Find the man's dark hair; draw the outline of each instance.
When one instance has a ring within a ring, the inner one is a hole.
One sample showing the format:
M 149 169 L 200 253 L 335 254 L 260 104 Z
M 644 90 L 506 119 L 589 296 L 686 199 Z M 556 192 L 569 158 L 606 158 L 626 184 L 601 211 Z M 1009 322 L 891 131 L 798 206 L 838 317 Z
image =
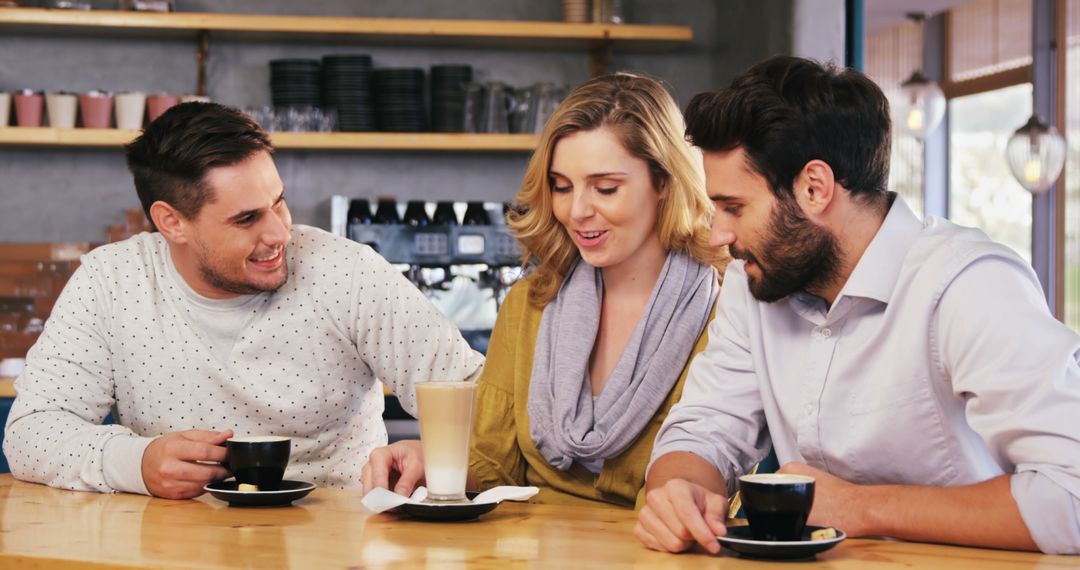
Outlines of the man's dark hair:
M 205 182 L 205 174 L 214 168 L 238 164 L 260 151 L 273 152 L 269 136 L 247 115 L 236 109 L 212 103 L 192 102 L 172 107 L 149 125 L 141 135 L 125 147 L 127 164 L 133 175 L 136 189 L 145 214 L 153 228 L 154 224 L 150 214 L 150 206 L 157 201 L 163 201 L 177 210 L 186 218 L 194 219 L 206 203 L 213 200 L 212 190 Z
M 742 146 L 753 169 L 766 179 L 778 199 L 791 198 L 793 181 L 809 161 L 819 159 L 831 166 L 836 181 L 850 191 L 853 198 L 876 203 L 886 197 L 891 141 L 889 104 L 881 89 L 861 72 L 791 56 L 774 56 L 754 66 L 733 80 L 730 87 L 694 96 L 686 111 L 687 137 L 690 142 L 706 151 L 726 151 Z

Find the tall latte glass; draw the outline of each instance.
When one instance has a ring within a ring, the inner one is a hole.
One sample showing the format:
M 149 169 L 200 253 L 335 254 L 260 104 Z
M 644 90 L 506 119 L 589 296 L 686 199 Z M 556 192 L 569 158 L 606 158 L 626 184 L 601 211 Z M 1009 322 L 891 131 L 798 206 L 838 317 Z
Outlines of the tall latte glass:
M 471 382 L 422 382 L 415 385 L 419 415 L 421 437 L 424 455 L 426 484 L 428 491 L 428 501 L 464 501 L 469 454 L 469 444 L 472 422 L 476 384 Z

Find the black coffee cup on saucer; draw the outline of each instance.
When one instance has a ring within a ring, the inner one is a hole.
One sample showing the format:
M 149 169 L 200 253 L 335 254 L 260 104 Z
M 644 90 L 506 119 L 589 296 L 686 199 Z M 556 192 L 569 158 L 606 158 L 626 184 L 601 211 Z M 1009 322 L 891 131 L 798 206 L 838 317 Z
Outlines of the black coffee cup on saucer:
M 239 484 L 257 485 L 259 491 L 276 491 L 280 488 L 291 450 L 291 441 L 289 437 L 273 436 L 247 436 L 228 439 L 225 444 L 228 451 L 227 465 Z
M 739 486 L 744 510 L 754 539 L 764 541 L 800 541 L 813 504 L 815 479 L 808 476 L 785 474 L 755 474 L 739 477 Z

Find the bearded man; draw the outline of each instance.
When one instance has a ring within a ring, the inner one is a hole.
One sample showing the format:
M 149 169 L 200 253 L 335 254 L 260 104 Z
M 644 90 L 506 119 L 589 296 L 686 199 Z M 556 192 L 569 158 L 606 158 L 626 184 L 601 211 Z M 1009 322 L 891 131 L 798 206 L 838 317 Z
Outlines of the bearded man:
M 484 358 L 471 349 L 456 329 L 400 273 L 368 247 L 292 221 L 267 134 L 242 112 L 215 104 L 191 103 L 170 108 L 125 149 L 141 205 L 155 230 L 89 252 L 62 293 L 41 336 L 28 355 L 26 370 L 16 381 L 17 396 L 6 427 L 4 449 L 16 478 L 74 490 L 144 493 L 167 498 L 188 498 L 201 494 L 206 483 L 226 477 L 224 442 L 235 434 L 292 437 L 292 454 L 286 477 L 328 486 L 360 488 L 360 470 L 372 449 L 387 445 L 380 380 L 389 384 L 408 410 L 415 411 L 413 382 L 428 380 L 461 381 L 479 374 Z M 111 409 L 117 424 L 100 425 Z
M 658 435 L 647 477 L 647 505 L 641 510 L 634 534 L 649 548 L 677 552 L 696 544 L 717 553 L 729 497 L 739 479 L 773 447 L 785 473 L 813 476 L 817 481 L 810 524 L 837 527 L 851 536 L 884 535 L 908 540 L 1072 554 L 1080 553 L 1080 423 L 1075 419 L 1080 406 L 1080 337 L 1049 314 L 1035 273 L 1024 260 L 980 231 L 931 217 L 921 222 L 899 196 L 886 190 L 890 144 L 889 105 L 882 91 L 861 73 L 781 55 L 754 66 L 725 89 L 696 96 L 687 108 L 687 136 L 703 150 L 707 189 L 716 206 L 712 240 L 739 260 L 729 264 L 706 349 L 691 366 L 681 402 L 672 409 Z

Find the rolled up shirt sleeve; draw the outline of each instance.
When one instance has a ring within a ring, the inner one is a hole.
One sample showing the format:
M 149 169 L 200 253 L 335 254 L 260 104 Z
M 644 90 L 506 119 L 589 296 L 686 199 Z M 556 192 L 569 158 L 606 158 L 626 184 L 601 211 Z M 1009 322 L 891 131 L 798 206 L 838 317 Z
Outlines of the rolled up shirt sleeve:
M 1080 542 L 1080 527 L 1077 523 L 1080 510 L 1080 500 L 1066 489 L 1038 470 L 1022 470 L 1025 466 L 1018 466 L 1021 470 L 1012 476 L 1010 483 L 1012 494 L 1018 505 L 1023 519 L 1040 550 L 1049 554 L 1078 554 L 1077 546 Z
M 1011 474 L 1011 492 L 1033 539 L 1043 553 L 1080 554 L 1080 521 L 1078 517 L 1080 494 L 1080 371 L 1076 358 L 1080 350 L 1080 336 L 1050 315 L 1035 275 L 1018 257 L 996 256 L 981 258 L 967 266 L 944 291 L 938 308 L 942 364 L 958 397 L 964 398 L 966 421 L 985 442 L 991 454 L 1003 471 Z
M 660 457 L 671 452 L 690 452 L 710 462 L 722 474 L 731 494 L 738 476 L 746 472 L 766 455 L 770 446 L 758 381 L 750 349 L 747 313 L 751 306 L 749 292 L 741 261 L 729 265 L 719 297 L 717 315 L 710 324 L 708 346 L 692 361 L 680 402 L 673 407 L 658 433 L 648 468 Z

